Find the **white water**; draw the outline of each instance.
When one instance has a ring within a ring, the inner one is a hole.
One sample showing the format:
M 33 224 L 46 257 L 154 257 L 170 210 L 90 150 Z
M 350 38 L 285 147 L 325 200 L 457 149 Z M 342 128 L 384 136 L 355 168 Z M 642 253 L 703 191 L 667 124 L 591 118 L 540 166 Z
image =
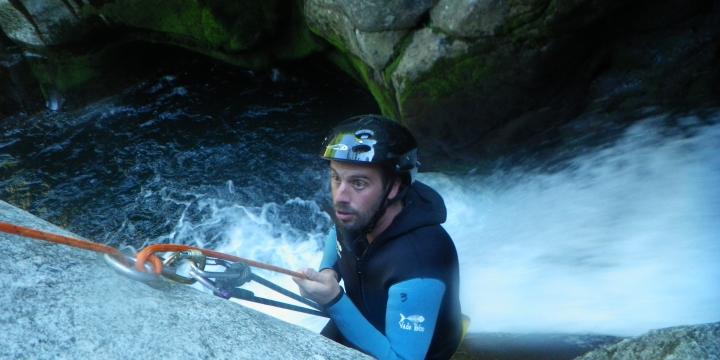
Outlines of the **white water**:
M 570 169 L 550 175 L 503 174 L 487 178 L 451 178 L 434 175 L 425 179 L 444 195 L 449 212 L 447 228 L 457 243 L 462 271 L 462 303 L 464 310 L 473 320 L 471 331 L 546 332 L 587 332 L 634 336 L 651 328 L 720 321 L 720 124 L 705 128 L 697 135 L 690 137 L 661 135 L 651 120 L 632 128 L 612 147 L 574 159 Z
M 421 174 L 419 179 L 434 187 L 444 196 L 449 212 L 446 228 L 456 242 L 461 262 L 461 300 L 464 312 L 472 318 L 471 331 L 538 332 L 584 332 L 634 336 L 651 328 L 720 321 L 720 125 L 705 126 L 695 135 L 662 135 L 651 119 L 630 129 L 614 145 L 574 159 L 568 169 L 550 174 L 530 174 L 510 171 L 492 175 L 451 177 L 437 174 Z M 293 269 L 317 266 L 321 257 L 320 246 L 329 220 L 312 201 L 293 199 L 284 204 L 267 204 L 260 209 L 205 203 L 213 214 L 200 225 L 181 219 L 175 231 L 194 238 L 205 227 L 223 226 L 225 244 L 219 250 Z M 325 322 L 315 317 L 258 305 L 248 305 L 317 332 Z M 300 230 L 277 214 L 298 209 L 323 223 L 311 230 Z M 286 288 L 296 289 L 294 283 L 286 276 L 257 272 Z M 255 286 L 249 286 L 257 295 L 286 300 Z M 193 240 L 203 246 L 202 235 Z

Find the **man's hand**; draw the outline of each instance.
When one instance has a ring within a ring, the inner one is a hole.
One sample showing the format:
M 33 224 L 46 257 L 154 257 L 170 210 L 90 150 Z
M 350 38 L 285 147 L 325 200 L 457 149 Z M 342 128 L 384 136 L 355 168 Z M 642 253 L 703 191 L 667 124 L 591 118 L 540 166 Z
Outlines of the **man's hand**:
M 326 305 L 327 304 L 338 296 L 341 290 L 337 278 L 335 271 L 331 269 L 325 269 L 321 273 L 309 268 L 299 271 L 308 277 L 304 279 L 293 277 L 293 280 L 298 284 L 301 295 L 322 305 Z

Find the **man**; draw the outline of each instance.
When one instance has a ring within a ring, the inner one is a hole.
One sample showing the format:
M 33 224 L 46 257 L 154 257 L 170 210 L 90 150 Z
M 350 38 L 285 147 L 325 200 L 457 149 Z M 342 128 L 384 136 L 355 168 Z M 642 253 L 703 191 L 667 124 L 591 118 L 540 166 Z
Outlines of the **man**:
M 443 200 L 436 191 L 413 179 L 418 166 L 416 141 L 407 129 L 394 121 L 375 115 L 365 115 L 348 119 L 336 127 L 325 140 L 322 157 L 330 161 L 331 188 L 336 228 L 326 242 L 319 273 L 309 268 L 302 271 L 309 279 L 294 278 L 303 295 L 324 306 L 331 319 L 321 334 L 346 345 L 351 346 L 380 359 L 447 359 L 455 352 L 461 339 L 462 325 L 458 291 L 459 281 L 457 254 L 453 242 L 440 224 L 445 221 L 446 211 Z M 345 291 L 338 284 L 343 279 Z

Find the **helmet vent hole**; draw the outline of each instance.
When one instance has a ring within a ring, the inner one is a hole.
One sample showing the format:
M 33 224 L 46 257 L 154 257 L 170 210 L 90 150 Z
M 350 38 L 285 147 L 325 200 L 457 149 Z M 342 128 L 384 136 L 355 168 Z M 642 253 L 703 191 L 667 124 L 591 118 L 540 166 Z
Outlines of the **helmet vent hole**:
M 371 151 L 371 147 L 363 144 L 364 145 L 357 145 L 352 148 L 352 151 L 358 153 L 363 153 Z
M 364 130 L 359 130 L 356 132 L 355 133 L 356 138 L 361 139 L 370 139 L 374 137 L 374 133 L 372 130 L 362 129 Z

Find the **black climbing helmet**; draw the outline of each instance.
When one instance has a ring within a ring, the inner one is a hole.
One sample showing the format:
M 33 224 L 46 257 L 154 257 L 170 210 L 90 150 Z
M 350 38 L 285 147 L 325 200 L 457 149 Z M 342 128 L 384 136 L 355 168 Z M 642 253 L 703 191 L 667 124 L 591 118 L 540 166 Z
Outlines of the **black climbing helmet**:
M 362 164 L 375 164 L 383 166 L 401 176 L 408 185 L 414 181 L 419 164 L 417 156 L 417 142 L 409 130 L 397 122 L 379 115 L 368 114 L 348 118 L 332 129 L 323 142 L 322 155 L 323 159 Z

